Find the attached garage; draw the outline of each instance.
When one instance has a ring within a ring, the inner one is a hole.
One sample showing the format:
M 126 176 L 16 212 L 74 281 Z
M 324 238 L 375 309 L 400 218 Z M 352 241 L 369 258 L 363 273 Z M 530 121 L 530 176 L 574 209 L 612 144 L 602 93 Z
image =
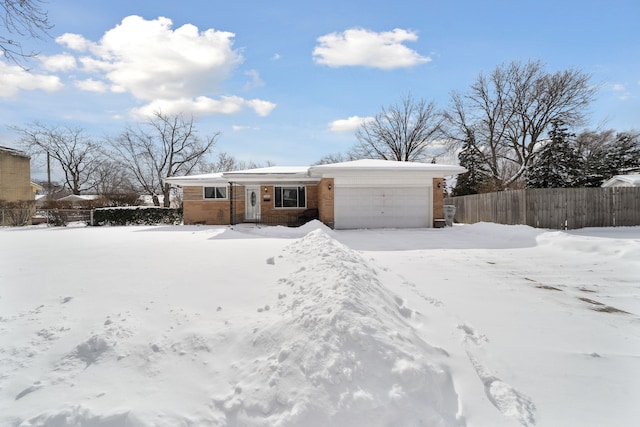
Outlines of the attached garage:
M 359 160 L 356 161 L 314 166 L 310 168 L 311 175 L 320 176 L 324 179 L 331 179 L 333 184 L 333 226 L 337 229 L 377 228 L 419 228 L 432 227 L 434 219 L 434 180 L 463 172 L 465 170 L 458 166 L 376 160 Z M 438 187 L 441 197 L 443 189 Z
M 335 228 L 340 229 L 365 228 L 415 228 L 430 227 L 433 221 L 431 204 L 432 194 L 432 187 L 427 186 L 411 188 L 387 187 L 349 187 L 336 185 L 334 206 Z

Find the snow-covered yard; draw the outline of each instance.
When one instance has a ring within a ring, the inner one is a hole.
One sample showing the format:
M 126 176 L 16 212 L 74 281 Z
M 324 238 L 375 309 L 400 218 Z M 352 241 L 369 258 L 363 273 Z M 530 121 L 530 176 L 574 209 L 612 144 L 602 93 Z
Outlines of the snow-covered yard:
M 553 231 L 489 224 L 463 225 L 445 229 L 332 231 L 316 221 L 298 229 L 251 227 L 90 227 L 0 229 L 0 426 L 573 426 L 640 425 L 640 227 Z

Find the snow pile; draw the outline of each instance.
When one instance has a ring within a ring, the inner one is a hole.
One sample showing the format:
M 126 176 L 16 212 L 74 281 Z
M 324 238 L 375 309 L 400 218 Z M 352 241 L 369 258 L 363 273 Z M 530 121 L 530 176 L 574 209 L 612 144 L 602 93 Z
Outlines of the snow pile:
M 244 233 L 265 237 L 280 238 L 300 238 L 315 230 L 320 230 L 329 235 L 334 234 L 334 231 L 323 223 L 317 220 L 312 220 L 299 227 L 271 226 L 264 226 L 244 225 L 234 226 L 234 230 Z
M 217 407 L 224 411 L 227 425 L 372 426 L 403 425 L 457 426 L 458 399 L 449 373 L 444 363 L 447 353 L 424 342 L 406 320 L 413 314 L 400 298 L 394 296 L 381 285 L 374 270 L 357 253 L 334 240 L 320 230 L 315 230 L 286 249 L 286 255 L 277 261 L 296 265 L 296 271 L 279 282 L 276 314 L 273 323 L 255 331 L 249 342 L 244 344 L 244 358 L 235 364 L 237 370 L 228 393 L 214 399 Z

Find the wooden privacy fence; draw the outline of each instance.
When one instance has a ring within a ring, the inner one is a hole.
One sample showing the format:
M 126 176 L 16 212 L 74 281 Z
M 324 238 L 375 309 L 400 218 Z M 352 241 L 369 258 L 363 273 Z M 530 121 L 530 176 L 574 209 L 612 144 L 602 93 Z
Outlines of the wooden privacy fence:
M 630 187 L 617 187 L 615 188 L 573 188 L 516 190 L 447 198 L 444 204 L 456 206 L 455 221 L 461 223 L 491 222 L 511 225 L 522 224 L 540 228 L 561 229 L 574 229 L 586 227 L 629 226 L 640 225 L 640 188 Z

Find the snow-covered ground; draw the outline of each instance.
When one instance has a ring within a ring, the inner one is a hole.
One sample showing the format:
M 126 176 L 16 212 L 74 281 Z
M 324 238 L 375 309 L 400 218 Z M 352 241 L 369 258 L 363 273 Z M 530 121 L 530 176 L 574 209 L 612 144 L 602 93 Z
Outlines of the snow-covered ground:
M 0 426 L 614 426 L 640 425 L 640 227 L 553 231 L 489 224 L 461 225 L 445 229 L 332 231 L 316 221 L 294 230 L 280 227 L 136 227 L 0 228 Z

